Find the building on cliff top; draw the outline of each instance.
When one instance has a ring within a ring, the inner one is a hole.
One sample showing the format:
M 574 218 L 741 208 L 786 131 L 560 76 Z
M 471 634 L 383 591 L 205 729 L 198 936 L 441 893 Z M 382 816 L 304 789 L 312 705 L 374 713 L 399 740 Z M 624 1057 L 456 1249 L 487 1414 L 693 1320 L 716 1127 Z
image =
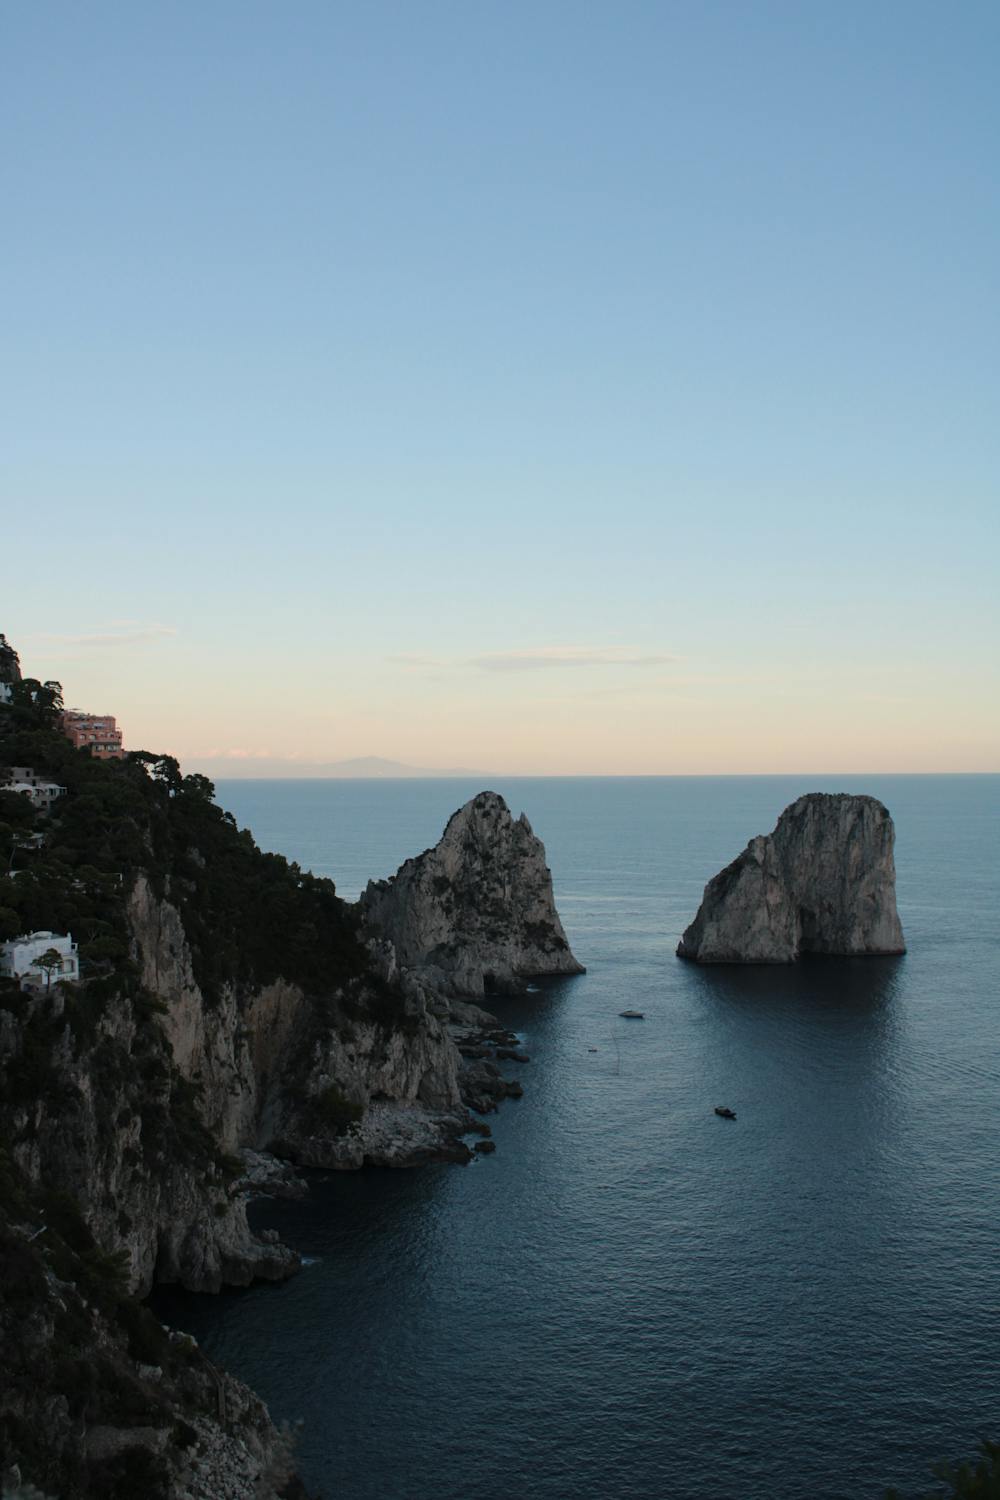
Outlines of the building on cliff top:
M 115 717 L 107 715 L 96 715 L 75 710 L 65 710 L 61 716 L 61 728 L 75 747 L 88 749 L 93 757 L 100 759 L 124 759 L 123 733 L 116 725 Z
M 70 934 L 56 934 L 43 929 L 30 934 L 26 934 L 0 945 L 0 976 L 18 980 L 22 989 L 48 989 L 54 981 L 78 982 L 79 978 L 79 963 L 77 947 Z M 59 964 L 43 965 L 38 961 L 52 952 L 59 957 Z

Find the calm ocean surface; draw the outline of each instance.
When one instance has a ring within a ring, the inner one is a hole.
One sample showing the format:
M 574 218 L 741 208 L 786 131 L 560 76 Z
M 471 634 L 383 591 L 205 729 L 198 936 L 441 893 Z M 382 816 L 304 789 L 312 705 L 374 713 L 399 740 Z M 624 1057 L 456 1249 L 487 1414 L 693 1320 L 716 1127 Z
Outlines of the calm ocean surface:
M 322 1500 L 568 1500 L 878 1500 L 885 1485 L 928 1489 L 931 1461 L 970 1454 L 981 1434 L 1000 1435 L 1000 777 L 492 780 L 545 842 L 569 942 L 589 973 L 495 1008 L 526 1039 L 525 1096 L 491 1117 L 498 1152 L 469 1166 L 317 1177 L 308 1203 L 257 1205 L 254 1222 L 271 1226 L 316 1261 L 291 1282 L 211 1298 L 167 1293 L 156 1306 L 268 1399 L 274 1417 L 304 1420 L 299 1469 Z M 869 791 L 887 803 L 896 823 L 899 908 L 910 952 L 900 960 L 809 962 L 793 969 L 695 969 L 673 955 L 707 880 L 805 790 Z M 482 786 L 469 781 L 233 782 L 220 784 L 219 799 L 260 842 L 335 880 L 345 898 L 437 840 L 449 814 Z M 712 1115 L 716 1102 L 738 1109 L 735 1125 Z M 626 1004 L 645 1010 L 644 1023 L 617 1019 Z

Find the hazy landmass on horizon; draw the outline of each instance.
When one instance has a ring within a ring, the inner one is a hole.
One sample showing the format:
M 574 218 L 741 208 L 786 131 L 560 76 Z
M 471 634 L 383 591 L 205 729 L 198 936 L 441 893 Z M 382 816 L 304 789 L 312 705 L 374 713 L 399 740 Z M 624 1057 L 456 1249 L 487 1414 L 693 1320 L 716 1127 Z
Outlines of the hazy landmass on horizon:
M 315 778 L 479 778 L 491 773 L 464 767 L 422 767 L 376 756 L 365 756 L 330 762 L 310 762 L 286 760 L 279 757 L 243 758 L 204 757 L 191 767 L 218 779 L 279 777 L 308 779 Z

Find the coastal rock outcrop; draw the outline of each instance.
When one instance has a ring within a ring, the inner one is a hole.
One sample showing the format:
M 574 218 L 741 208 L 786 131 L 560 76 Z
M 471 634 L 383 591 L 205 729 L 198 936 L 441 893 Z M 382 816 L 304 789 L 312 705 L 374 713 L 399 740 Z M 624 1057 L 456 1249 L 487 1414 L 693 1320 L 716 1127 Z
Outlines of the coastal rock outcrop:
M 168 1039 L 177 1069 L 198 1091 L 199 1116 L 223 1151 L 231 1152 L 263 1143 L 278 1111 L 278 1095 L 305 1006 L 302 988 L 281 979 L 263 985 L 241 986 L 228 980 L 209 1006 L 194 973 L 191 950 L 180 912 L 167 895 L 157 895 L 145 873 L 139 874 L 128 897 L 128 915 L 133 954 L 144 986 L 163 1004 L 159 1022 Z
M 554 903 L 551 874 L 546 863 L 544 847 L 523 814 L 515 821 L 501 795 L 485 790 L 452 815 L 437 846 L 405 862 L 390 880 L 369 883 L 358 904 L 365 924 L 375 936 L 390 943 L 405 980 L 430 992 L 474 999 L 495 992 L 519 990 L 530 976 L 584 973 L 572 953 Z
M 804 954 L 847 955 L 896 955 L 906 951 L 896 907 L 893 822 L 884 804 L 869 796 L 813 793 L 800 798 L 783 812 L 772 834 L 753 838 L 743 853 L 708 883 L 698 913 L 678 944 L 678 956 L 701 963 L 791 963 Z
M 342 985 L 325 997 L 307 996 L 301 986 L 278 980 L 258 987 L 225 982 L 212 1005 L 207 1004 L 195 976 L 190 947 L 179 912 L 166 897 L 156 895 L 145 877 L 139 876 L 128 902 L 134 952 L 145 987 L 163 1003 L 162 1025 L 179 1072 L 196 1089 L 200 1116 L 214 1139 L 228 1152 L 280 1145 L 282 1155 L 300 1165 L 352 1171 L 364 1165 L 407 1166 L 450 1154 L 467 1121 L 458 1081 L 460 1057 L 442 1019 L 428 1013 L 419 997 L 391 999 L 391 981 L 398 980 L 373 958 L 371 974 L 349 991 Z
M 275 1427 L 262 1401 L 244 1385 L 215 1366 L 189 1336 L 167 1330 L 146 1306 L 122 1294 L 116 1258 L 99 1251 L 70 1197 L 45 1183 L 32 1183 L 0 1145 L 3 1194 L 0 1200 L 0 1255 L 4 1270 L 2 1288 L 3 1379 L 0 1383 L 0 1473 L 4 1497 L 158 1496 L 172 1500 L 277 1500 L 278 1495 L 305 1494 L 293 1479 L 292 1432 Z
M 263 1241 L 248 1228 L 244 1196 L 230 1192 L 231 1169 L 198 1115 L 196 1094 L 171 1067 L 169 1050 L 148 1009 L 121 996 L 106 1001 L 97 1026 L 76 998 L 54 993 L 25 999 L 19 1016 L 0 1008 L 0 1074 L 8 1080 L 2 1115 L 12 1161 L 28 1180 L 69 1195 L 79 1204 L 89 1232 L 105 1252 L 120 1252 L 129 1289 L 145 1296 L 155 1280 L 180 1283 L 195 1291 L 218 1291 L 223 1284 L 247 1284 L 255 1279 L 281 1279 L 297 1270 L 300 1258 L 286 1247 Z M 26 1068 L 38 1068 L 40 1055 L 46 1056 L 44 1089 L 30 1090 L 20 1082 Z
M 60 930 L 79 951 L 80 981 L 0 979 L 0 1336 L 6 1358 L 0 1389 L 0 1479 L 62 1495 L 169 1495 L 177 1500 L 271 1500 L 297 1492 L 289 1441 L 250 1392 L 212 1365 L 189 1339 L 168 1333 L 140 1300 L 159 1281 L 199 1291 L 287 1276 L 301 1263 L 271 1229 L 253 1233 L 245 1215 L 248 1194 L 306 1192 L 292 1165 L 345 1169 L 473 1159 L 465 1135 L 490 1132 L 476 1116 L 523 1091 L 497 1064 L 526 1062 L 518 1039 L 471 999 L 533 973 L 579 972 L 554 909 L 544 852 L 524 818 L 515 824 L 500 799 L 486 795 L 455 815 L 438 850 L 409 864 L 362 907 L 343 902 L 332 883 L 258 847 L 215 802 L 211 781 L 183 773 L 174 757 L 141 751 L 105 762 L 70 744 L 59 728 L 60 684 L 21 680 L 17 654 L 0 634 L 0 764 L 34 766 L 65 790 L 46 816 L 15 795 L 3 818 L 22 834 L 8 842 L 0 875 L 0 935 Z M 367 920 L 375 906 L 383 908 L 388 931 Z

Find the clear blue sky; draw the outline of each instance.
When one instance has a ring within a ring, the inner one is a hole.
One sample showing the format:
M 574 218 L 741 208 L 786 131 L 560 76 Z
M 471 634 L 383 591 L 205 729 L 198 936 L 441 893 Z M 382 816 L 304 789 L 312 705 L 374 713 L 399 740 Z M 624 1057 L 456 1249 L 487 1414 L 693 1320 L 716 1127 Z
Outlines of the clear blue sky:
M 118 713 L 129 738 L 219 771 L 235 749 L 263 768 L 367 754 L 512 771 L 1000 769 L 996 614 L 1000 453 L 1000 5 L 973 3 L 695 3 L 475 3 L 36 3 L 6 6 L 0 26 L 0 114 L 3 124 L 2 628 L 36 675 L 61 677 L 72 703 Z

